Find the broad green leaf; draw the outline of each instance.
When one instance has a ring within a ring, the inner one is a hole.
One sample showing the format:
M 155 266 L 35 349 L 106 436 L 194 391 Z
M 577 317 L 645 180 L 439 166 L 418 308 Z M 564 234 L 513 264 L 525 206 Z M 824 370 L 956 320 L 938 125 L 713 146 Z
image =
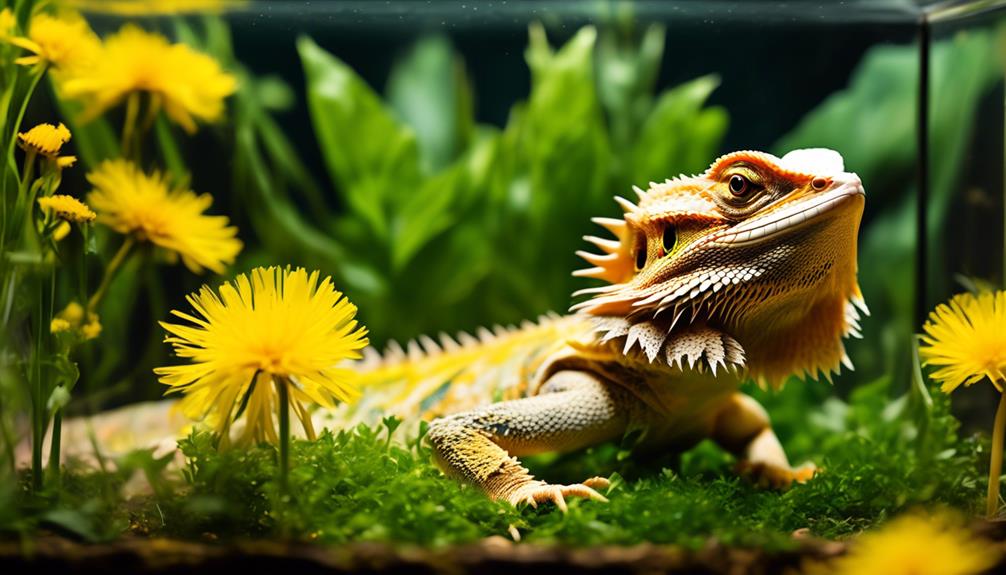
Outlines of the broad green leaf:
M 429 241 L 455 224 L 466 211 L 473 201 L 478 201 L 488 181 L 487 174 L 497 139 L 497 135 L 486 135 L 464 156 L 447 169 L 424 182 L 411 197 L 404 201 L 394 220 L 392 251 L 392 267 L 398 271 Z M 466 221 L 469 227 L 480 227 L 481 217 L 474 221 Z M 457 262 L 460 268 L 468 263 Z
M 497 269 L 503 270 L 510 265 L 522 270 L 546 260 L 557 269 L 572 270 L 576 264 L 573 253 L 579 245 L 580 237 L 589 227 L 589 218 L 610 202 L 607 186 L 611 156 L 602 112 L 595 88 L 593 54 L 597 31 L 586 26 L 556 52 L 551 49 L 540 25 L 533 25 L 529 30 L 530 43 L 525 55 L 532 73 L 532 92 L 526 105 L 516 107 L 501 141 L 501 174 L 505 179 L 496 185 L 504 198 L 498 235 L 499 255 L 508 262 L 497 262 Z M 565 271 L 534 278 L 512 273 L 498 274 L 496 278 L 525 294 L 534 294 L 535 301 L 529 303 L 525 315 L 564 305 L 571 285 Z
M 728 116 L 725 110 L 719 107 L 702 108 L 709 96 L 719 83 L 718 77 L 709 74 L 663 92 L 660 96 L 645 122 L 634 147 L 631 176 L 635 184 L 642 185 L 651 181 L 661 181 L 681 173 L 699 173 L 716 154 L 728 124 Z
M 464 184 L 463 180 L 462 165 L 439 174 L 423 183 L 395 215 L 392 232 L 392 266 L 397 269 L 402 267 L 426 242 L 430 238 L 450 227 L 455 222 L 450 211 L 459 186 Z
M 99 541 L 101 538 L 94 526 L 94 522 L 90 516 L 77 510 L 56 508 L 46 512 L 41 516 L 42 522 L 50 527 L 87 541 L 94 542 Z
M 385 208 L 395 200 L 408 195 L 419 179 L 418 150 L 414 133 L 396 121 L 370 87 L 346 64 L 321 48 L 309 38 L 301 37 L 297 42 L 306 77 L 308 105 L 315 133 L 332 180 L 344 195 L 353 209 L 370 220 L 378 233 L 386 233 Z
M 449 40 L 442 36 L 430 36 L 420 40 L 406 57 L 393 68 L 388 80 L 387 97 L 397 116 L 414 130 L 418 141 L 424 168 L 427 173 L 433 173 L 447 167 L 467 146 L 473 131 L 473 118 L 471 88 L 461 60 L 455 53 Z
M 607 113 L 612 144 L 620 149 L 632 145 L 653 105 L 653 94 L 664 49 L 666 27 L 658 24 L 649 25 L 638 42 L 627 42 L 623 29 L 613 27 L 603 28 L 599 35 L 597 50 L 595 54 L 598 96 Z
M 900 184 L 899 192 L 903 193 L 912 178 L 915 157 L 916 97 L 918 73 L 918 50 L 913 46 L 891 46 L 881 45 L 870 50 L 853 73 L 848 88 L 830 95 L 822 104 L 806 115 L 794 130 L 782 138 L 775 146 L 776 153 L 780 155 L 794 149 L 816 147 L 833 148 L 845 157 L 845 169 L 858 173 L 865 183 L 868 191 Z

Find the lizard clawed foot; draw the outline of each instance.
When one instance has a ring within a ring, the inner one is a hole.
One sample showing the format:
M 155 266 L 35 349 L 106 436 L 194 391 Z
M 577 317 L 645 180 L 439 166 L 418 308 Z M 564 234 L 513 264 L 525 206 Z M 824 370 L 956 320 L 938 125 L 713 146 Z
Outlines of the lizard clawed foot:
M 606 503 L 608 499 L 594 489 L 602 489 L 607 487 L 611 484 L 606 478 L 595 477 L 578 484 L 564 485 L 554 485 L 539 481 L 533 481 L 523 485 L 514 490 L 506 499 L 510 504 L 517 505 L 526 503 L 536 508 L 539 502 L 553 502 L 564 514 L 568 509 L 566 502 L 566 497 L 580 497 Z
M 811 479 L 819 471 L 813 463 L 808 462 L 796 468 L 786 467 L 761 462 L 741 461 L 737 464 L 736 469 L 739 474 L 748 478 L 758 487 L 776 489 L 788 489 L 794 482 L 802 484 Z

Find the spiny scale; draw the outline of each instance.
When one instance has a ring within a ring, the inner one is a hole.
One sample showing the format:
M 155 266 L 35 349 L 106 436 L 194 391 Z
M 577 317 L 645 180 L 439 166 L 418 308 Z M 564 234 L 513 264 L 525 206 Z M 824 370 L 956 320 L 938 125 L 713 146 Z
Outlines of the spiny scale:
M 402 345 L 394 341 L 388 343 L 383 357 L 370 348 L 364 351 L 365 359 L 354 366 L 359 373 L 359 384 L 364 392 L 362 401 L 356 405 L 339 406 L 340 418 L 350 424 L 370 420 L 378 414 L 391 414 L 410 419 L 421 417 L 428 418 L 439 413 L 461 411 L 503 396 L 521 394 L 543 359 L 573 338 L 581 338 L 592 332 L 592 324 L 583 317 L 568 316 L 564 317 L 551 313 L 539 317 L 538 322 L 524 321 L 520 327 L 496 325 L 491 328 L 478 328 L 474 335 L 463 331 L 453 337 L 443 333 L 438 335 L 439 342 L 428 336 L 421 336 Z

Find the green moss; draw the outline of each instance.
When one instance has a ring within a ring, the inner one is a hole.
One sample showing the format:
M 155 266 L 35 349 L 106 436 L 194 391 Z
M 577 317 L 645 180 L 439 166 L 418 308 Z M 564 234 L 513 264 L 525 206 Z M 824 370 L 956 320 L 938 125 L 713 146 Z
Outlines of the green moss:
M 629 544 L 648 541 L 698 547 L 712 537 L 726 544 L 777 549 L 792 546 L 792 531 L 804 528 L 821 537 L 834 538 L 853 534 L 914 506 L 946 505 L 974 513 L 982 503 L 988 452 L 986 442 L 959 436 L 945 395 L 929 398 L 922 387 L 891 402 L 888 382 L 884 380 L 858 388 L 846 402 L 827 395 L 831 390 L 820 384 L 794 384 L 781 393 L 752 392 L 767 406 L 795 463 L 810 459 L 823 469 L 818 477 L 783 493 L 758 489 L 732 474 L 733 459 L 707 441 L 676 460 L 642 460 L 617 445 L 603 445 L 580 453 L 530 459 L 534 472 L 552 481 L 572 482 L 600 473 L 612 478 L 608 504 L 574 500 L 565 516 L 550 505 L 520 509 L 487 500 L 479 491 L 445 478 L 432 463 L 429 449 L 421 439 L 404 444 L 394 439 L 398 422 L 388 420 L 374 429 L 364 426 L 293 444 L 289 494 L 281 493 L 277 482 L 276 450 L 268 445 L 217 452 L 209 435 L 197 432 L 179 444 L 187 460 L 182 479 L 169 480 L 164 472 L 170 457 L 158 460 L 143 450 L 118 461 L 115 473 L 81 472 L 68 467 L 59 488 L 50 487 L 43 497 L 28 496 L 29 477 L 21 477 L 20 488 L 0 488 L 0 530 L 30 535 L 40 529 L 51 529 L 88 540 L 106 540 L 129 532 L 189 539 L 294 538 L 333 544 L 355 541 L 382 541 L 437 546 L 474 541 L 492 535 L 507 535 L 509 525 L 517 526 L 525 541 L 568 545 Z M 139 474 L 154 486 L 154 494 L 126 499 L 122 488 Z
M 476 540 L 491 535 L 506 535 L 509 524 L 519 528 L 526 541 L 572 545 L 629 544 L 645 541 L 700 546 L 711 536 L 727 544 L 776 548 L 791 546 L 791 532 L 804 527 L 821 537 L 839 537 L 857 532 L 912 506 L 943 504 L 971 511 L 982 500 L 984 445 L 974 439 L 960 439 L 945 397 L 936 397 L 931 406 L 910 395 L 889 402 L 885 380 L 859 389 L 848 402 L 820 397 L 822 385 L 793 386 L 780 394 L 761 394 L 773 412 L 795 461 L 812 458 L 824 471 L 812 481 L 783 493 L 759 490 L 731 473 L 732 459 L 709 443 L 702 444 L 676 462 L 640 461 L 613 444 L 558 458 L 537 458 L 530 462 L 535 471 L 552 480 L 575 481 L 599 472 L 613 478 L 608 505 L 574 500 L 565 516 L 551 506 L 519 509 L 486 500 L 478 491 L 444 478 L 431 462 L 429 450 L 421 441 L 404 446 L 388 441 L 390 421 L 376 430 L 363 426 L 336 434 L 324 433 L 316 442 L 295 441 L 290 494 L 281 494 L 276 483 L 275 450 L 268 446 L 217 453 L 208 434 L 195 434 L 180 444 L 189 461 L 184 492 L 149 500 L 139 522 L 148 530 L 163 535 L 194 538 L 209 532 L 219 537 L 282 536 L 338 543 L 353 541 L 393 541 L 435 546 Z

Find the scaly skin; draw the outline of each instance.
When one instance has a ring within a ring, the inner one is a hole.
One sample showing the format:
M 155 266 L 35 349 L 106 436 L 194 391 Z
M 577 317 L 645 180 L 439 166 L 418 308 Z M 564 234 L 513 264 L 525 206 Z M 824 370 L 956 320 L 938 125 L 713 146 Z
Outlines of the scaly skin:
M 617 239 L 585 238 L 606 253 L 581 255 L 594 266 L 576 274 L 606 280 L 610 285 L 580 291 L 593 297 L 573 306 L 582 323 L 569 330 L 566 341 L 535 364 L 535 374 L 518 399 L 482 405 L 432 421 L 428 437 L 445 471 L 480 486 L 490 497 L 515 503 L 552 501 L 564 510 L 566 496 L 605 499 L 594 489 L 606 483 L 598 477 L 576 485 L 555 485 L 533 478 L 514 456 L 550 451 L 567 451 L 618 438 L 633 429 L 644 430 L 642 450 L 682 450 L 708 436 L 738 457 L 738 469 L 764 486 L 782 487 L 811 478 L 815 466 L 791 467 L 762 407 L 736 389 L 745 377 L 778 387 L 789 375 L 830 377 L 847 359 L 841 337 L 858 332 L 856 306 L 865 311 L 856 280 L 856 239 L 865 199 L 858 176 L 844 171 L 840 155 L 826 150 L 803 150 L 780 158 L 756 152 L 739 152 L 719 158 L 704 174 L 651 185 L 647 191 L 637 189 L 638 205 L 620 198 L 625 220 L 598 219 Z

